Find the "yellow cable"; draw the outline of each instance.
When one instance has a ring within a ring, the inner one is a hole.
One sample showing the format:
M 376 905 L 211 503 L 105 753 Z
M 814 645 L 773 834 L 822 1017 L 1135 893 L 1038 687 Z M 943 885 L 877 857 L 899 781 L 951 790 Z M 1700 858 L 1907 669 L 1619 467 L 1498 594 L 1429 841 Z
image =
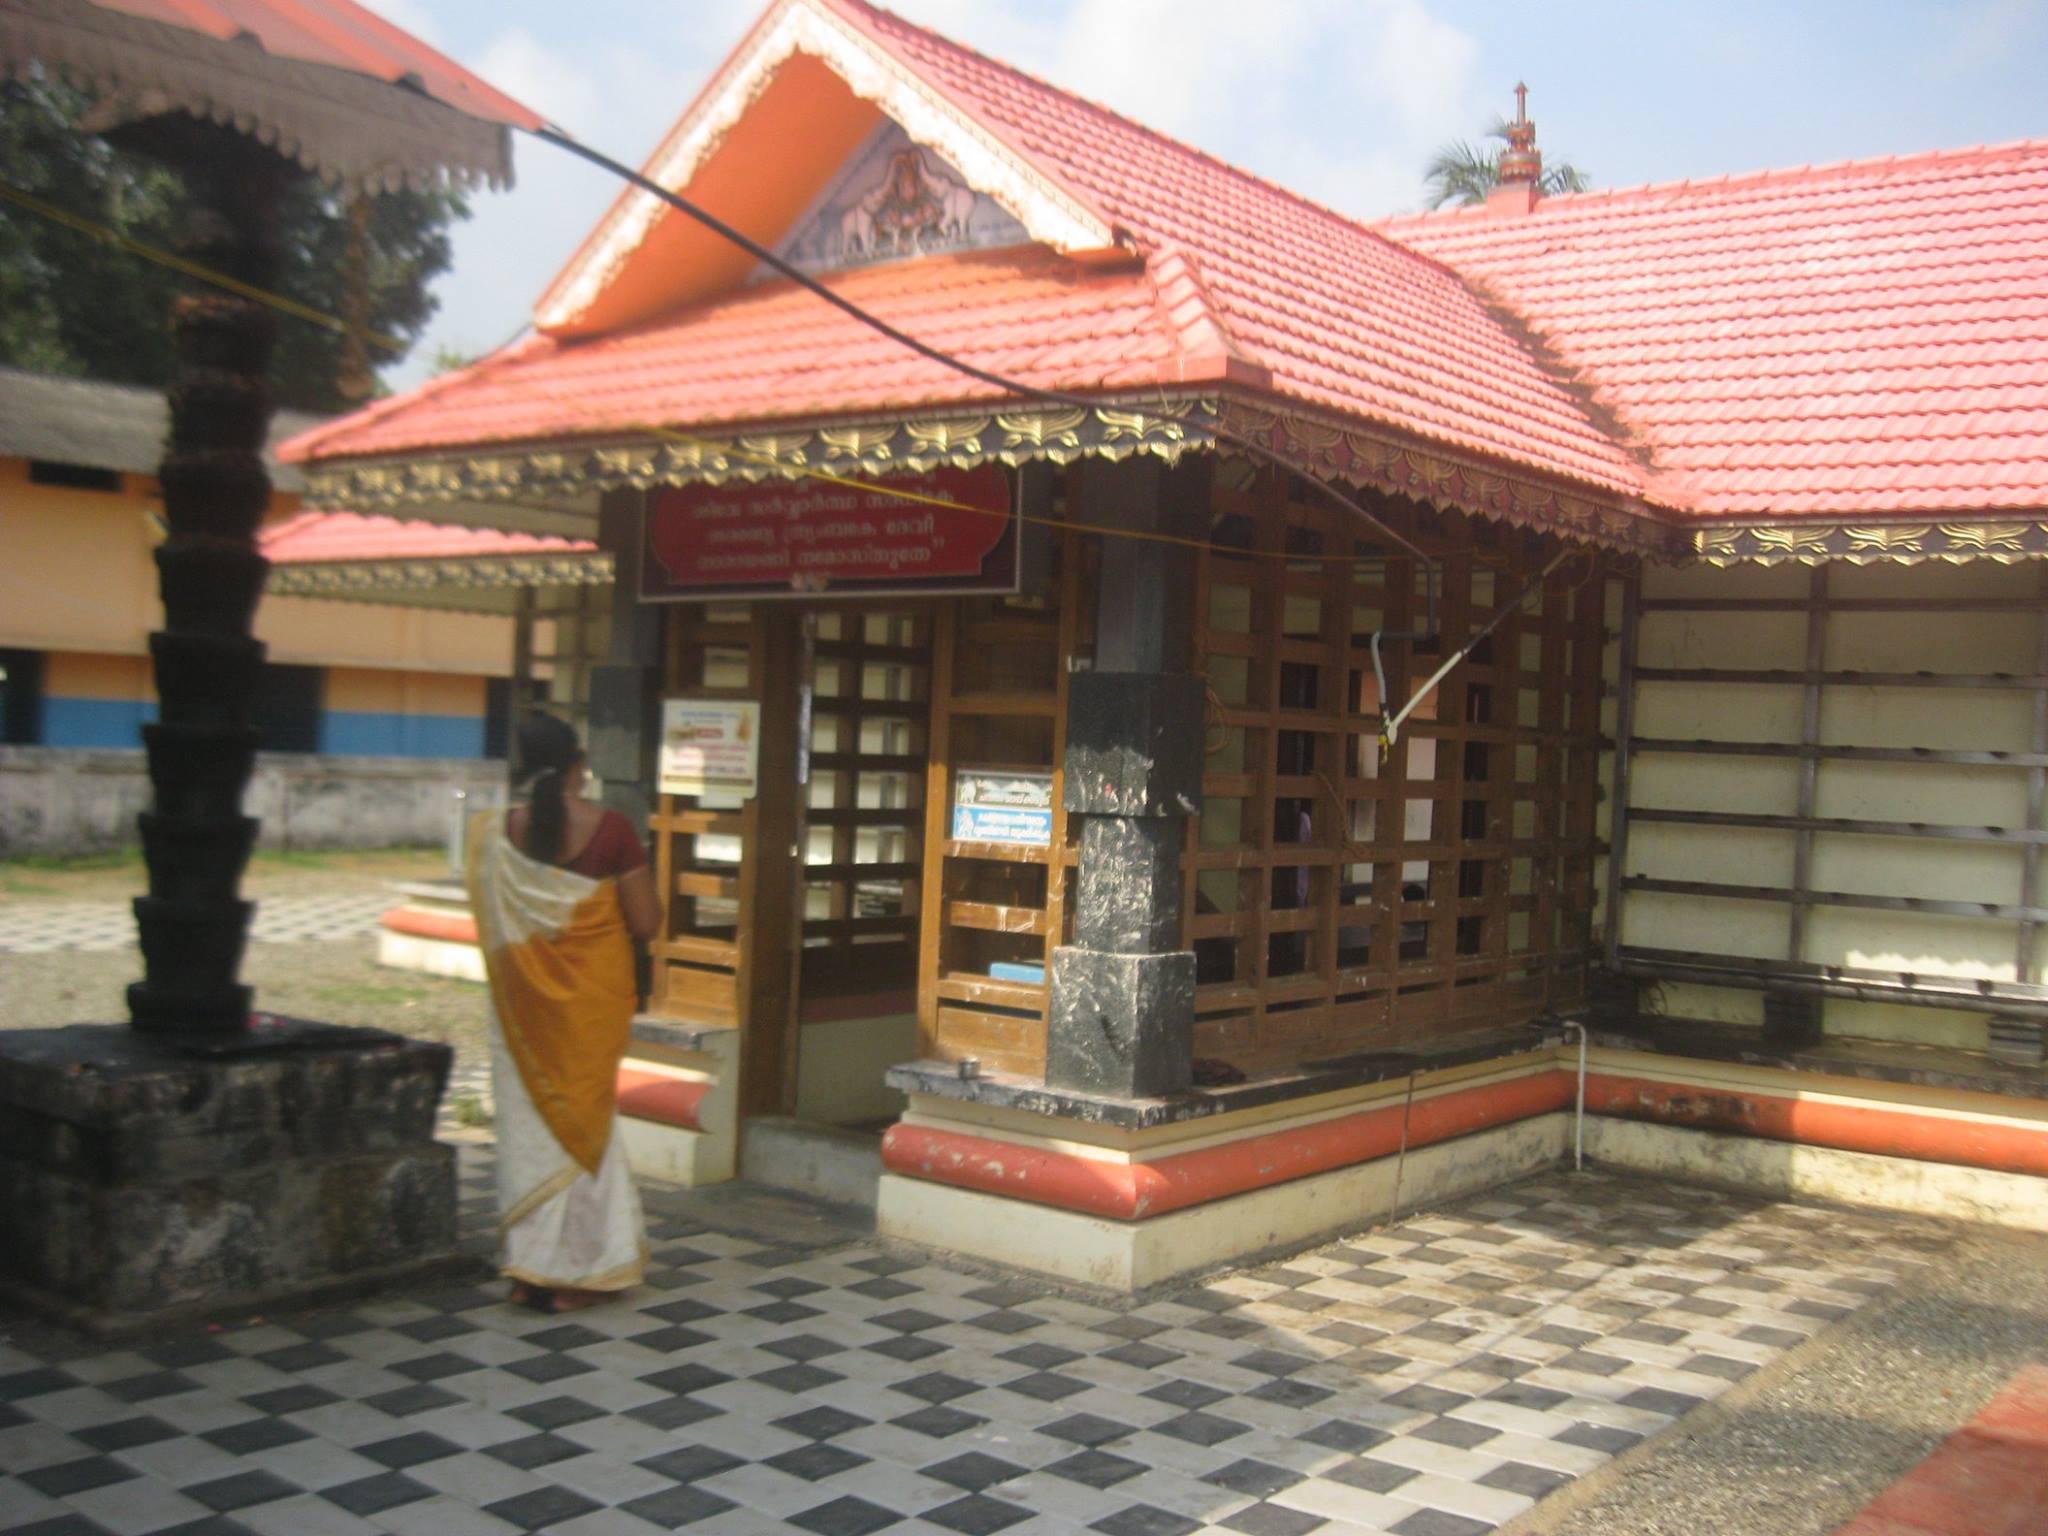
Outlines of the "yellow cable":
M 254 287 L 236 278 L 126 236 L 113 228 L 57 207 L 9 183 L 0 180 L 0 197 L 65 227 L 201 281 L 345 335 L 351 328 L 341 319 L 287 297 Z M 364 340 L 401 354 L 408 349 L 409 342 L 364 330 Z
M 896 500 L 1007 520 L 1015 514 L 1020 521 L 1053 528 L 1157 543 L 1238 558 L 1307 563 L 1347 563 L 1397 556 L 1299 554 L 1281 550 L 1239 549 L 1185 536 L 1091 524 L 1000 509 L 972 506 L 867 480 L 854 479 L 810 466 L 793 466 L 773 456 L 735 444 L 715 443 L 655 424 L 604 424 L 601 429 L 609 434 L 643 434 L 703 452 L 751 460 L 802 477 L 866 492 L 880 491 Z M 257 303 L 346 335 L 352 329 L 340 318 L 132 238 L 108 226 L 60 208 L 2 180 L 0 197 L 54 222 Z M 395 352 L 407 351 L 409 343 L 377 333 L 363 332 L 366 341 Z M 573 412 L 580 408 L 553 395 L 540 395 L 548 404 Z M 528 503 L 536 509 L 568 514 L 571 509 Z

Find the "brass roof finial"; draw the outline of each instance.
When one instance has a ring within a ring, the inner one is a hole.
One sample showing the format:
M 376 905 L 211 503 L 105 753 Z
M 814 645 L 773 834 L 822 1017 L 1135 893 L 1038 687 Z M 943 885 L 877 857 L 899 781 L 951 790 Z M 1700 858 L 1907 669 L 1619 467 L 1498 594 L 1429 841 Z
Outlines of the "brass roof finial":
M 1542 175 L 1542 156 L 1535 143 L 1535 126 L 1526 113 L 1527 84 L 1518 82 L 1515 91 L 1517 102 L 1517 118 L 1505 125 L 1504 132 L 1509 145 L 1501 154 L 1499 165 L 1499 180 L 1502 185 L 1523 184 L 1534 186 L 1540 182 Z

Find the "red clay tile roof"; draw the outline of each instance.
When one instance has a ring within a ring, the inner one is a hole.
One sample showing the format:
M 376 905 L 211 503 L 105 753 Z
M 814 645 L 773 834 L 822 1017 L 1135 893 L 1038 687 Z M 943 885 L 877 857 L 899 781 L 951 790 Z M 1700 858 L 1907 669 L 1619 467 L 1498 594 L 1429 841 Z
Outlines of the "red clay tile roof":
M 405 521 L 389 517 L 304 509 L 260 534 L 261 553 L 275 564 L 289 564 L 590 553 L 597 548 L 590 542 L 551 536 Z
M 1153 270 L 1094 275 L 1049 252 L 1024 249 L 854 271 L 833 280 L 839 291 L 923 339 L 1029 384 L 1081 391 L 1142 387 L 1216 377 L 1227 358 L 1283 395 L 1632 497 L 1642 486 L 1642 467 L 1453 273 L 1334 213 L 856 0 L 818 0 L 845 15 L 980 125 L 1131 233 Z M 352 457 L 657 425 L 682 427 L 994 398 L 993 392 L 878 339 L 789 284 L 771 282 L 602 339 L 528 343 L 461 376 L 382 404 L 294 443 L 295 456 Z
M 834 277 L 837 290 L 932 344 L 1036 386 L 1086 391 L 1225 379 L 1690 515 L 1908 515 L 2048 506 L 2048 142 L 1545 200 L 1520 217 L 1475 209 L 1361 225 L 856 0 L 807 0 L 843 15 L 978 125 L 1131 236 L 1147 263 L 1102 271 L 1035 247 L 919 260 Z M 535 340 L 295 441 L 289 457 L 351 458 L 664 426 L 725 425 L 992 398 L 988 390 L 890 345 L 791 285 L 775 281 L 591 341 Z
M 402 84 L 474 116 L 530 130 L 542 125 L 542 118 L 410 34 L 350 0 L 94 0 L 105 8 L 226 41 L 245 40 L 264 53 L 355 71 L 394 84 Z
M 1446 261 L 1522 316 L 1652 453 L 1658 472 L 1651 499 L 1690 513 L 1715 516 L 1908 514 L 2048 508 L 2048 140 L 1542 200 L 1530 215 L 1493 218 L 1482 207 L 1388 221 L 1376 226 L 1391 237 Z
M 302 436 L 290 448 L 298 456 L 361 456 L 642 428 L 736 423 L 955 401 L 996 400 L 1000 392 L 911 353 L 785 280 L 740 290 L 672 316 L 587 341 L 527 340 L 476 365 Z M 1040 387 L 1081 390 L 1144 386 L 1178 375 L 1175 343 L 1144 270 L 1092 271 L 1042 247 L 1020 247 L 865 268 L 829 279 L 834 289 L 882 318 L 971 362 Z
M 1175 245 L 1194 255 L 1225 329 L 1243 354 L 1267 368 L 1283 394 L 1627 493 L 1641 489 L 1641 467 L 1592 420 L 1569 386 L 1548 374 L 1519 339 L 1452 273 L 1412 255 L 1348 218 L 858 0 L 828 0 L 1016 151 L 1043 167 L 1150 251 Z

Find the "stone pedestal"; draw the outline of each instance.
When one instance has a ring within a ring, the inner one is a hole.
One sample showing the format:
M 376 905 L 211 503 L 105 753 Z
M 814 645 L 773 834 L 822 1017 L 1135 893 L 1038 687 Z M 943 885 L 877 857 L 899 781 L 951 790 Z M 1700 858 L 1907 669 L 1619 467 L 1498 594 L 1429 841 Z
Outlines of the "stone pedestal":
M 0 1286 L 15 1299 L 96 1334 L 135 1332 L 182 1318 L 246 1313 L 453 1272 L 469 1264 L 457 1251 L 454 1151 L 433 1141 L 435 1112 L 452 1061 L 450 1048 L 373 1030 L 260 1019 L 244 1034 L 224 1041 L 176 1042 L 111 1024 L 0 1033 Z
M 1112 538 L 1104 541 L 1094 666 L 1068 680 L 1063 804 L 1081 834 L 1073 941 L 1053 951 L 1045 1080 L 1051 1088 L 1129 1097 L 1167 1096 L 1187 1090 L 1192 1081 L 1195 958 L 1183 948 L 1181 856 L 1189 817 L 1199 812 L 1203 782 L 1206 696 L 1202 680 L 1190 672 L 1194 571 L 1186 544 Z M 1167 475 L 1154 464 L 1094 470 L 1081 481 L 1082 520 L 1190 539 L 1206 529 L 1207 481 L 1200 473 Z

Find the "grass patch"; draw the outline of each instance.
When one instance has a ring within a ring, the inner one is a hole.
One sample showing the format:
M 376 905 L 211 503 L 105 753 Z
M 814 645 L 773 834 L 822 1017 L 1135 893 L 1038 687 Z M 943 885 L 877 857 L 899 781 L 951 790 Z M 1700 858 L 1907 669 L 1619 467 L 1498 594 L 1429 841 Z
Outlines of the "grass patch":
M 0 863 L 0 876 L 19 871 L 55 874 L 141 868 L 142 858 L 140 848 L 126 848 L 73 857 L 62 857 L 46 855 L 25 855 Z
M 426 1000 L 430 994 L 425 989 L 401 985 L 383 985 L 371 983 L 350 983 L 317 988 L 313 995 L 323 1002 L 347 1006 L 378 1007 L 410 1007 Z
M 493 1122 L 493 1116 L 485 1106 L 480 1096 L 473 1093 L 463 1093 L 453 1097 L 450 1102 L 450 1113 L 457 1125 L 467 1129 L 478 1129 L 490 1126 Z

